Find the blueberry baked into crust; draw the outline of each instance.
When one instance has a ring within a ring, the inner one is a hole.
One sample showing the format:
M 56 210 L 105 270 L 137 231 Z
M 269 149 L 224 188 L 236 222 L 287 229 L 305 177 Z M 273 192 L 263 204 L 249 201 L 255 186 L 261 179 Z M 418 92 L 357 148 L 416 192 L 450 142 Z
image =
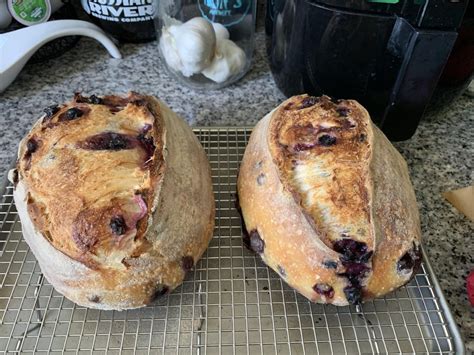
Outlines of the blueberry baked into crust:
M 366 110 L 354 100 L 333 100 L 326 96 L 318 97 L 300 95 L 288 99 L 259 122 L 252 133 L 241 164 L 238 180 L 238 194 L 241 211 L 246 229 L 245 243 L 254 251 L 291 286 L 312 301 L 337 305 L 355 304 L 385 295 L 408 282 L 421 262 L 421 232 L 416 198 L 410 181 L 406 162 L 379 129 L 372 123 Z
M 181 284 L 185 276 L 205 251 L 212 236 L 215 216 L 210 168 L 206 155 L 196 137 L 186 123 L 155 97 L 131 93 L 127 96 L 86 97 L 76 94 L 71 102 L 64 105 L 47 107 L 44 115 L 20 143 L 17 165 L 10 175 L 15 184 L 14 197 L 22 224 L 23 235 L 37 259 L 44 275 L 56 290 L 77 304 L 92 308 L 121 310 L 144 306 Z

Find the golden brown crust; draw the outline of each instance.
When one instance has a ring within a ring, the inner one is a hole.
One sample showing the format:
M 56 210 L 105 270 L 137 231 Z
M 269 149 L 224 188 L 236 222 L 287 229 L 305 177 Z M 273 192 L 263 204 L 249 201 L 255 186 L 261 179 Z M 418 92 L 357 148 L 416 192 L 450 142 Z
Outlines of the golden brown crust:
M 341 305 L 358 302 L 384 294 L 408 281 L 419 258 L 420 231 L 415 199 L 404 161 L 383 135 L 371 122 L 367 111 L 355 101 L 347 100 L 332 101 L 329 97 L 316 98 L 300 95 L 289 99 L 260 121 L 252 134 L 242 162 L 238 182 L 238 190 L 243 216 L 250 235 L 250 245 L 261 255 L 263 260 L 276 271 L 292 286 L 312 301 Z M 398 184 L 393 195 L 388 192 L 390 184 Z M 405 198 L 406 204 L 401 204 L 396 194 Z M 398 271 L 399 265 L 407 266 L 409 270 Z
M 212 235 L 214 219 L 214 206 L 209 164 L 202 148 L 189 127 L 162 103 L 152 97 L 131 93 L 126 97 L 110 96 L 89 98 L 76 94 L 73 101 L 58 108 L 50 108 L 49 113 L 36 124 L 20 145 L 17 168 L 18 184 L 14 195 L 20 213 L 25 238 L 38 259 L 45 275 L 55 288 L 75 302 L 90 307 L 108 309 L 121 309 L 138 307 L 151 302 L 155 295 L 174 289 L 181 283 L 187 270 L 202 256 Z M 182 195 L 188 199 L 182 202 L 175 196 Z M 198 205 L 202 214 L 195 214 Z M 197 180 L 189 182 L 191 176 Z

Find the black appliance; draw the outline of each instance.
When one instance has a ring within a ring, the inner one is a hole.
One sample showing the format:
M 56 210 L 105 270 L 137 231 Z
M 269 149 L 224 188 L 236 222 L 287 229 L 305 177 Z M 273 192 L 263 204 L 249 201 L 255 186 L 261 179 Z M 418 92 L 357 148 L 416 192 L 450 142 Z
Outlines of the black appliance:
M 303 93 L 315 95 L 325 94 L 338 98 L 355 98 L 368 109 L 373 120 L 391 140 L 402 140 L 410 138 L 414 133 L 436 87 L 455 42 L 468 4 L 467 0 L 268 0 L 266 22 L 267 50 L 273 75 L 278 87 L 287 96 Z

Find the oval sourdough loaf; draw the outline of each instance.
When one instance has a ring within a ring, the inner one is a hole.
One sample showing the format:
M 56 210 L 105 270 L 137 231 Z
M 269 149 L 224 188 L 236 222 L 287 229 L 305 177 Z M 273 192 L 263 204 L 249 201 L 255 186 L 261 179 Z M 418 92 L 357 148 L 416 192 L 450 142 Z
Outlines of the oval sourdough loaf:
M 244 155 L 238 179 L 238 192 L 242 214 L 248 232 L 246 243 L 291 286 L 312 301 L 337 305 L 355 304 L 384 295 L 408 282 L 421 261 L 421 235 L 417 204 L 405 161 L 378 128 L 373 125 L 366 110 L 354 100 L 333 100 L 326 96 L 316 97 L 302 95 L 290 98 L 262 119 L 254 129 Z
M 126 97 L 111 96 L 99 97 L 86 97 L 76 94 L 73 100 L 65 105 L 49 107 L 20 144 L 17 165 L 10 175 L 15 184 L 14 197 L 22 224 L 23 235 L 37 259 L 44 275 L 56 290 L 77 304 L 93 308 L 118 310 L 141 307 L 152 302 L 155 298 L 172 290 L 182 283 L 186 272 L 190 270 L 205 251 L 212 236 L 215 212 L 209 163 L 202 147 L 187 124 L 161 102 L 153 97 L 131 93 Z

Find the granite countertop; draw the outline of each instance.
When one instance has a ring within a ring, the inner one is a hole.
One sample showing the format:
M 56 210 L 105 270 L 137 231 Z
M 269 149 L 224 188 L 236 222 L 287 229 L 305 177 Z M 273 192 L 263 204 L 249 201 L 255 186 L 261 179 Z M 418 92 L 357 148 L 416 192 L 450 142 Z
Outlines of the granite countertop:
M 17 79 L 0 97 L 0 182 L 16 152 L 19 140 L 28 130 L 46 106 L 70 99 L 74 91 L 81 91 L 89 94 L 122 93 L 132 90 L 158 96 L 192 125 L 253 125 L 261 118 L 284 99 L 273 82 L 265 56 L 264 36 L 260 29 L 257 36 L 257 46 L 252 69 L 242 80 L 233 86 L 212 92 L 196 91 L 183 87 L 167 75 L 159 61 L 156 43 L 137 45 L 127 44 L 120 48 L 124 58 L 120 60 L 111 59 L 105 50 L 92 40 L 82 39 L 76 47 L 61 57 L 42 64 L 28 64 Z M 474 268 L 474 224 L 448 204 L 440 194 L 444 191 L 458 188 L 473 184 L 474 128 L 474 99 L 463 95 L 443 113 L 425 117 L 414 137 L 408 141 L 396 144 L 408 162 L 420 209 L 425 248 L 468 348 L 474 352 L 474 316 L 465 291 L 465 279 L 469 271 Z

